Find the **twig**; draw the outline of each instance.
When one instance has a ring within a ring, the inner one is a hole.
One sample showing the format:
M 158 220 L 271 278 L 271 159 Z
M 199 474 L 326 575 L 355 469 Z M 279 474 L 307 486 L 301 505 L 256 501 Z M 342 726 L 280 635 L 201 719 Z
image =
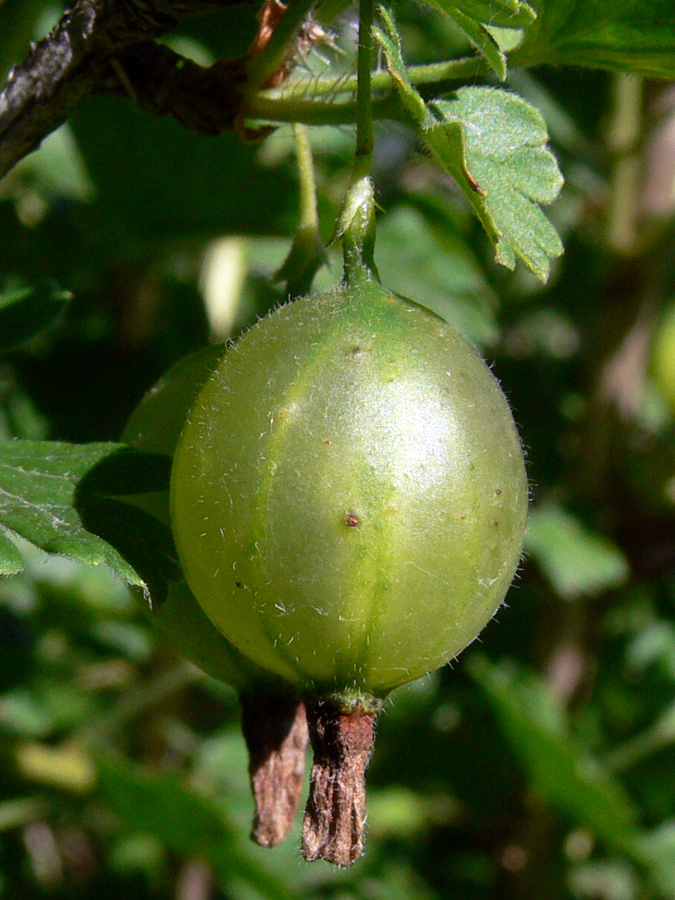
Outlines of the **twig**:
M 130 61 L 125 65 L 124 50 L 172 31 L 185 16 L 233 6 L 241 0 L 79 0 L 63 17 L 48 37 L 33 45 L 25 62 L 13 68 L 0 95 L 0 178 L 4 176 L 17 162 L 40 145 L 43 139 L 63 123 L 84 98 L 96 91 L 100 83 L 111 85 L 107 70 L 112 74 L 111 60 L 116 57 L 136 91 L 138 87 L 129 71 Z M 166 73 L 167 56 L 152 45 L 145 44 L 143 50 L 152 54 L 145 68 Z M 180 83 L 189 84 L 196 70 L 187 64 L 177 68 L 174 61 L 172 73 L 188 71 Z M 138 67 L 139 47 L 128 51 Z M 222 83 L 223 72 L 217 69 L 216 78 Z M 140 91 L 149 105 L 148 93 Z

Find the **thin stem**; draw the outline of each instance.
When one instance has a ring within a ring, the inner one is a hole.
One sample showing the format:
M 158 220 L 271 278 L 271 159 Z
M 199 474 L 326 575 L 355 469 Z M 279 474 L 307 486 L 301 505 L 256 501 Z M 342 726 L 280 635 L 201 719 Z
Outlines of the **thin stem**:
M 266 122 L 297 122 L 309 125 L 344 125 L 355 124 L 357 113 L 357 105 L 355 100 L 328 104 L 324 102 L 301 99 L 268 100 L 263 94 L 251 98 L 247 105 L 247 119 L 254 119 Z M 399 119 L 404 118 L 404 112 L 396 97 L 391 96 L 374 103 L 373 112 L 374 118 L 390 118 Z
M 307 124 L 338 124 L 353 123 L 356 118 L 356 105 L 353 99 L 357 91 L 358 76 L 321 77 L 266 90 L 250 97 L 247 102 L 247 117 L 274 121 L 301 121 Z M 430 64 L 409 67 L 408 72 L 412 84 L 420 88 L 435 87 L 440 91 L 449 89 L 454 82 L 461 83 L 486 73 L 483 60 L 471 57 Z M 394 114 L 400 107 L 394 96 L 386 96 L 372 101 L 373 118 L 384 118 Z M 393 90 L 394 82 L 389 72 L 379 71 L 370 73 L 370 86 L 373 93 L 382 94 Z M 328 106 L 318 100 L 327 95 L 334 99 Z
M 463 83 L 477 77 L 487 75 L 490 70 L 482 57 L 465 57 L 458 59 L 447 60 L 429 64 L 412 65 L 407 68 L 409 78 L 412 84 L 417 87 L 438 86 L 453 82 Z M 372 89 L 376 91 L 393 88 L 393 80 L 389 72 L 377 72 L 372 75 L 371 80 Z
M 412 65 L 408 67 L 408 73 L 411 83 L 417 87 L 434 86 L 455 82 L 462 83 L 488 73 L 486 65 L 482 59 L 477 57 L 466 57 L 428 64 Z M 294 84 L 265 90 L 258 95 L 267 100 L 283 100 L 289 98 L 289 93 L 301 94 L 304 100 L 328 95 L 336 97 L 342 94 L 352 96 L 356 93 L 358 76 L 352 75 L 326 76 L 328 75 L 298 80 Z M 388 71 L 370 71 L 371 90 L 375 93 L 393 90 L 395 82 Z M 257 98 L 252 98 L 250 103 L 254 103 Z
M 644 295 L 644 274 L 637 262 L 641 249 L 638 223 L 640 168 L 638 147 L 643 129 L 642 77 L 634 74 L 622 73 L 615 76 L 613 82 L 613 101 L 606 133 L 606 149 L 613 163 L 606 211 L 604 236 L 607 248 L 617 256 L 613 270 L 609 273 L 603 294 L 604 309 L 599 312 L 594 337 L 595 354 L 590 369 L 594 382 L 587 419 L 587 432 L 581 445 L 585 449 L 579 459 L 578 491 L 585 497 L 599 498 L 612 489 L 610 476 L 616 455 L 616 443 L 620 426 L 616 404 L 620 394 L 637 396 L 634 381 L 627 390 L 625 386 L 616 387 L 625 379 L 624 371 L 641 372 L 644 368 L 631 364 L 627 370 L 625 362 L 633 351 L 633 342 L 630 338 L 639 316 L 639 307 Z
M 294 298 L 309 293 L 314 278 L 320 267 L 326 263 L 326 251 L 320 235 L 313 156 L 307 124 L 294 123 L 294 132 L 299 175 L 300 211 L 300 221 L 288 257 L 276 276 L 277 280 L 285 279 L 287 297 Z
M 374 0 L 360 0 L 359 9 L 359 36 L 357 66 L 357 112 L 356 125 L 357 129 L 355 157 L 352 178 L 353 184 L 370 174 L 372 164 L 373 146 L 373 122 L 371 77 L 373 42 L 372 31 L 374 12 Z
M 374 249 L 376 233 L 374 187 L 370 176 L 373 152 L 373 117 L 371 75 L 373 42 L 372 33 L 374 10 L 374 0 L 360 0 L 359 17 L 359 37 L 357 67 L 356 130 L 355 156 L 350 186 L 346 194 L 338 225 L 337 236 L 342 239 L 345 280 L 351 284 L 365 283 L 378 276 L 374 260 Z
M 293 128 L 299 177 L 300 229 L 312 229 L 318 232 L 319 224 L 317 205 L 316 184 L 313 155 L 309 135 L 308 125 L 302 123 L 294 123 Z
M 246 108 L 247 118 L 271 122 L 296 122 L 308 125 L 335 125 L 354 124 L 357 119 L 357 104 L 354 98 L 357 86 L 357 76 L 332 78 L 321 78 L 305 83 L 301 82 L 289 87 L 270 89 L 249 97 Z M 410 81 L 419 88 L 434 87 L 440 92 L 449 90 L 453 85 L 484 74 L 484 64 L 480 60 L 469 58 L 409 68 Z M 407 121 L 406 113 L 393 90 L 394 84 L 389 72 L 371 72 L 370 83 L 372 93 L 384 94 L 371 102 L 371 114 L 373 119 L 392 119 Z M 330 96 L 334 99 L 329 104 L 319 98 Z

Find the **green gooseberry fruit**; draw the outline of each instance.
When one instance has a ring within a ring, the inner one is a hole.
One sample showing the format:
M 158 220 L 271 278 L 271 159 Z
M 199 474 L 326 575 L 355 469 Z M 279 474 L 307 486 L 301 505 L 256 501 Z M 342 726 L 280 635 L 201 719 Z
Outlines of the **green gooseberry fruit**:
M 520 442 L 507 401 L 488 367 L 451 327 L 425 309 L 388 291 L 371 277 L 293 302 L 260 321 L 218 362 L 190 410 L 174 458 L 172 474 L 172 520 L 179 556 L 189 586 L 209 617 L 233 645 L 264 668 L 278 674 L 307 695 L 338 698 L 342 708 L 365 703 L 448 662 L 475 638 L 502 602 L 518 565 L 526 522 L 528 488 Z
M 372 751 L 374 718 L 386 692 L 443 665 L 473 640 L 502 602 L 519 561 L 526 520 L 528 493 L 522 451 L 508 404 L 488 367 L 454 330 L 430 312 L 385 290 L 345 249 L 347 282 L 279 309 L 249 331 L 217 364 L 190 410 L 174 456 L 171 493 L 172 522 L 181 564 L 193 593 L 218 628 L 244 654 L 290 682 L 305 697 L 314 761 L 302 836 L 304 857 L 349 866 L 361 855 L 365 817 L 365 770 Z
M 270 847 L 277 845 L 286 837 L 294 819 L 302 791 L 305 750 L 308 738 L 304 706 L 280 679 L 259 667 L 230 644 L 204 613 L 183 578 L 169 583 L 166 597 L 149 611 L 154 624 L 178 652 L 207 674 L 236 688 L 240 695 L 243 728 L 250 757 L 249 770 L 257 807 L 251 837 L 259 844 Z M 223 345 L 215 345 L 180 360 L 151 388 L 132 413 L 122 436 L 123 441 L 145 451 L 173 455 L 185 418 L 201 387 L 225 351 Z M 169 524 L 169 493 L 136 495 L 128 499 L 164 523 Z

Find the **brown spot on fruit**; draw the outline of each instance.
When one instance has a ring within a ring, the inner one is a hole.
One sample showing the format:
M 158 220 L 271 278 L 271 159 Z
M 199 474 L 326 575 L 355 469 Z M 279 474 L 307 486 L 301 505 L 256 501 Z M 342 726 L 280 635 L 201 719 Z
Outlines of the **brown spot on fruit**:
M 359 527 L 360 521 L 357 515 L 353 512 L 348 512 L 345 518 L 345 524 L 349 527 L 354 528 Z

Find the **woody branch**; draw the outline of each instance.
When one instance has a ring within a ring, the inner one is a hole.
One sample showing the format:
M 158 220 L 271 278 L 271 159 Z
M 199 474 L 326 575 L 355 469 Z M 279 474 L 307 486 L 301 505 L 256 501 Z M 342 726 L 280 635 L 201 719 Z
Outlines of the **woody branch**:
M 209 134 L 216 134 L 232 128 L 237 114 L 246 58 L 228 61 L 205 68 L 183 59 L 167 48 L 154 43 L 154 39 L 172 31 L 185 17 L 234 6 L 243 0 L 79 0 L 64 15 L 52 32 L 40 42 L 32 45 L 26 60 L 13 68 L 0 94 L 0 179 L 25 156 L 37 148 L 44 138 L 66 121 L 75 108 L 89 95 L 96 92 L 124 94 L 146 110 L 158 114 L 172 114 L 187 128 Z

